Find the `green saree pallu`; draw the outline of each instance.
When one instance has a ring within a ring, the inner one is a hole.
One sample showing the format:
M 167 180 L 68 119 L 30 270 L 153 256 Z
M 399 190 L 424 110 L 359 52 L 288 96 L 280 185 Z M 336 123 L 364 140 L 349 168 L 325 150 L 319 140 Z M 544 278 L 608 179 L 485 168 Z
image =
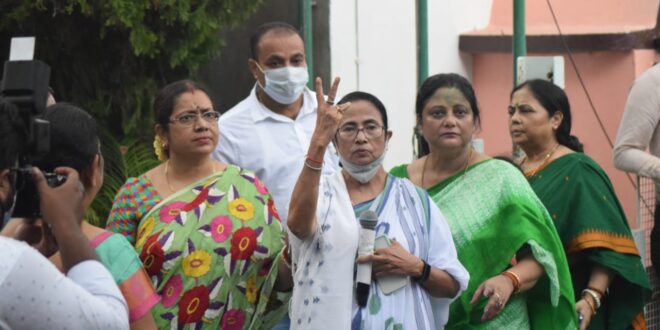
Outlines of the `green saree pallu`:
M 534 175 L 528 178 L 532 187 L 546 207 L 554 221 L 569 259 L 576 301 L 580 299 L 581 291 L 587 287 L 593 265 L 598 264 L 606 267 L 614 272 L 615 277 L 602 301 L 602 305 L 592 320 L 589 329 L 613 329 L 640 328 L 644 327 L 643 308 L 650 293 L 648 280 L 623 210 L 616 196 L 612 185 L 607 175 L 597 163 L 583 153 L 571 153 L 558 158 Z
M 470 273 L 470 282 L 466 291 L 451 305 L 449 319 L 446 329 L 577 329 L 577 323 L 574 296 L 567 261 L 558 235 L 549 215 L 530 187 L 521 172 L 509 164 L 500 160 L 491 159 L 472 165 L 465 171 L 448 178 L 427 190 L 447 219 L 457 250 L 459 259 Z M 487 299 L 480 299 L 474 306 L 470 302 L 477 288 L 485 281 L 511 267 L 512 259 L 519 250 L 528 248 L 544 270 L 544 274 L 532 289 L 512 296 L 502 311 L 490 321 L 481 320 Z M 394 175 L 408 177 L 405 165 L 392 169 Z
M 288 296 L 275 292 L 274 287 L 283 245 L 283 230 L 276 210 L 267 190 L 254 174 L 229 165 L 224 171 L 216 173 L 177 192 L 157 204 L 143 217 L 138 227 L 135 248 L 138 252 L 146 270 L 161 297 L 161 302 L 152 308 L 152 313 L 159 328 L 263 329 L 273 326 L 286 312 Z

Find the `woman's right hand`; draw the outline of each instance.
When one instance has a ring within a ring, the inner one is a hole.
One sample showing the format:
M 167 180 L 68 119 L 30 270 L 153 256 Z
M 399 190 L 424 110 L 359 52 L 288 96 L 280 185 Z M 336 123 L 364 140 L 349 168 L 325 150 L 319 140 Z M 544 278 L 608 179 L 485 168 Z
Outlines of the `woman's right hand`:
M 64 167 L 55 168 L 54 172 L 65 177 L 65 181 L 59 187 L 50 187 L 41 171 L 35 167 L 32 172 L 32 177 L 39 194 L 40 202 L 40 206 L 43 221 L 51 226 L 56 237 L 58 232 L 69 231 L 75 228 L 79 229 L 85 212 L 84 201 L 84 186 L 80 183 L 78 172 L 72 168 Z
M 334 103 L 340 79 L 339 77 L 335 78 L 327 97 L 327 102 L 325 98 L 321 78 L 317 77 L 315 80 L 315 88 L 317 103 L 317 120 L 315 130 L 312 137 L 312 143 L 320 147 L 326 147 L 333 139 L 338 129 L 339 124 L 343 116 L 343 112 L 350 106 L 350 102 L 335 106 Z
M 475 292 L 470 303 L 474 304 L 481 299 L 484 298 L 488 300 L 481 318 L 482 321 L 489 320 L 495 317 L 498 313 L 502 311 L 506 305 L 514 291 L 514 287 L 510 279 L 502 275 L 497 275 L 487 280 L 480 285 Z

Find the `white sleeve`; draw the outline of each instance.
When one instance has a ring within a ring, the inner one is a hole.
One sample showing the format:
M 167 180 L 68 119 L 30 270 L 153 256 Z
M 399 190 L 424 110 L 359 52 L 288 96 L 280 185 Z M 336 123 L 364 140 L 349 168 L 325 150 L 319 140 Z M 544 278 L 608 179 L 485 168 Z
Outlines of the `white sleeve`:
M 64 276 L 45 258 L 32 248 L 25 248 L 15 264 L 0 285 L 0 322 L 13 329 L 129 329 L 127 305 L 108 270 L 98 261 L 89 260 L 74 266 L 69 272 L 69 277 Z
M 450 229 L 445 218 L 435 203 L 429 197 L 430 224 L 429 247 L 427 263 L 431 266 L 445 271 L 457 281 L 460 287 L 459 291 L 455 298 L 459 296 L 467 287 L 469 280 L 469 273 L 458 259 L 456 250 Z
M 240 154 L 235 150 L 234 141 L 228 134 L 229 127 L 225 127 L 225 129 L 219 127 L 218 143 L 215 149 L 212 154 L 212 158 L 223 162 L 227 164 L 240 164 L 239 159 Z M 223 122 L 219 120 L 218 125 L 220 126 Z
M 660 158 L 646 152 L 652 137 L 657 128 L 660 121 L 660 101 L 658 97 L 657 83 L 655 75 L 657 71 L 652 71 L 636 81 L 630 91 L 617 134 L 613 155 L 614 165 L 619 169 L 655 179 L 660 179 Z

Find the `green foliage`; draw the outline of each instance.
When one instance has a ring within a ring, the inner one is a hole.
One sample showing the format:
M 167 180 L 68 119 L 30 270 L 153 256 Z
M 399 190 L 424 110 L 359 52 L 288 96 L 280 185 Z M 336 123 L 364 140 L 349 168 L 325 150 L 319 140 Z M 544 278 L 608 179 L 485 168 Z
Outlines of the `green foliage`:
M 114 195 L 127 177 L 138 175 L 157 164 L 151 146 L 154 118 L 151 107 L 158 88 L 170 82 L 186 78 L 195 79 L 195 74 L 199 67 L 219 55 L 223 42 L 219 36 L 219 30 L 233 27 L 245 21 L 264 0 L 1 0 L 0 5 L 0 51 L 7 55 L 10 36 L 33 35 L 37 37 L 35 57 L 51 65 L 51 84 L 59 99 L 75 103 L 91 113 L 105 132 L 102 137 L 106 162 L 106 179 L 104 187 L 88 213 L 90 221 L 102 224 L 105 220 Z M 128 148 L 124 154 L 118 151 L 121 144 Z
M 199 67 L 217 56 L 223 43 L 219 35 L 219 30 L 233 27 L 247 19 L 263 0 L 40 0 L 31 1 L 7 0 L 0 3 L 0 42 L 4 45 L 9 45 L 9 37 L 19 35 L 37 35 L 36 57 L 49 63 L 52 68 L 51 84 L 60 98 L 80 105 L 92 113 L 113 134 L 118 137 L 138 138 L 146 142 L 153 134 L 153 115 L 151 109 L 152 100 L 158 88 L 166 83 L 185 78 L 194 78 Z

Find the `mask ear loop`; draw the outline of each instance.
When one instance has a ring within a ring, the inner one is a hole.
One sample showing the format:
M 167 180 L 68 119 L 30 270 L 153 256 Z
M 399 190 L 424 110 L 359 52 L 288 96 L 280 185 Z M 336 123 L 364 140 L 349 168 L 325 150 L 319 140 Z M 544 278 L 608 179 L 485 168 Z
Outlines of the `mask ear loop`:
M 265 72 L 261 67 L 258 62 L 254 61 L 255 64 L 264 77 L 264 85 L 266 84 L 265 79 Z M 265 86 L 262 85 L 259 80 L 258 77 L 255 76 L 256 84 L 263 90 L 265 90 Z

